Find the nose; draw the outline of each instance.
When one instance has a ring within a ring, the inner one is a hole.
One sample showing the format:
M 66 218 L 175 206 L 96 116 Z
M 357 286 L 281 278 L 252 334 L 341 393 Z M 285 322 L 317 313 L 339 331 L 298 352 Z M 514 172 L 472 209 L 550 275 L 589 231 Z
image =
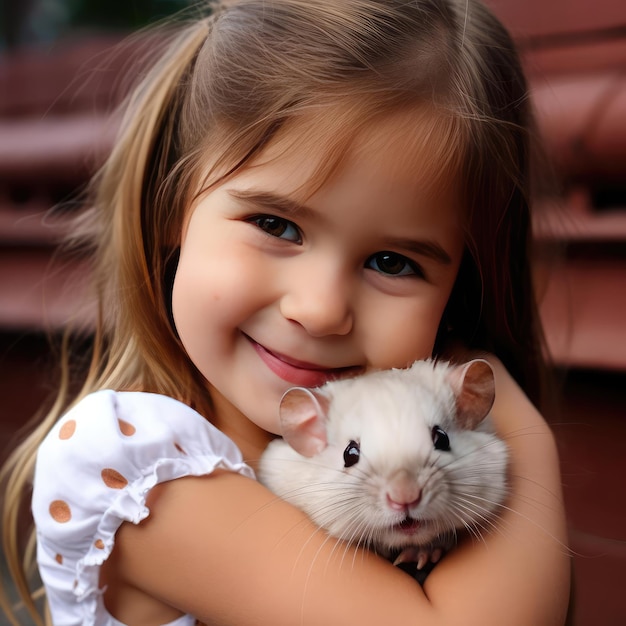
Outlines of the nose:
M 280 311 L 285 318 L 302 326 L 310 336 L 319 337 L 334 335 L 348 335 L 353 327 L 353 313 L 351 299 L 351 288 L 347 279 L 343 278 L 337 270 L 320 271 L 319 266 L 313 274 L 296 274 L 291 281 L 289 287 L 283 295 L 280 302 Z
M 414 477 L 408 471 L 401 470 L 388 480 L 386 492 L 386 500 L 389 507 L 394 510 L 407 510 L 417 505 L 421 501 L 422 493 L 421 488 Z
M 402 495 L 394 494 L 393 496 L 389 493 L 386 494 L 386 500 L 389 507 L 393 510 L 400 511 L 404 510 L 407 511 L 411 508 L 418 505 L 421 500 L 421 491 L 417 490 L 412 495 Z

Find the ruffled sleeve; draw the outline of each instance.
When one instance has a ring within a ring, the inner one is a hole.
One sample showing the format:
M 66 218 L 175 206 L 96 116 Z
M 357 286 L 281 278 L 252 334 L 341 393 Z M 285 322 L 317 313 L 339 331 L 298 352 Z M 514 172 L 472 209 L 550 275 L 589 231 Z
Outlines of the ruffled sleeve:
M 106 617 L 102 615 L 101 591 L 98 587 L 99 569 L 113 549 L 116 531 L 123 522 L 139 523 L 150 514 L 145 502 L 148 493 L 156 484 L 185 476 L 209 475 L 217 468 L 224 468 L 254 478 L 254 473 L 243 461 L 240 451 L 232 441 L 191 408 L 169 397 L 147 393 L 103 390 L 87 396 L 58 422 L 40 446 L 36 463 L 32 506 L 37 532 L 39 569 L 45 586 L 54 624 L 107 624 Z

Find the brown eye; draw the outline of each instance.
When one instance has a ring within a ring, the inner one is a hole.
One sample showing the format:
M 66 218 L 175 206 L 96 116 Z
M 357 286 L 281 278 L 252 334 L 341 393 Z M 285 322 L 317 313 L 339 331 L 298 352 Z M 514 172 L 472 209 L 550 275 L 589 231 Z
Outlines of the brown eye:
M 258 215 L 246 220 L 255 225 L 267 234 L 273 237 L 286 240 L 295 243 L 302 243 L 302 239 L 298 227 L 292 222 L 283 218 L 270 215 Z
M 358 463 L 360 456 L 360 448 L 358 443 L 352 440 L 351 440 L 348 445 L 344 451 L 343 457 L 344 461 L 344 467 L 348 468 Z
M 448 436 L 446 432 L 438 426 L 434 426 L 431 431 L 433 443 L 436 450 L 445 451 L 450 451 L 450 441 Z

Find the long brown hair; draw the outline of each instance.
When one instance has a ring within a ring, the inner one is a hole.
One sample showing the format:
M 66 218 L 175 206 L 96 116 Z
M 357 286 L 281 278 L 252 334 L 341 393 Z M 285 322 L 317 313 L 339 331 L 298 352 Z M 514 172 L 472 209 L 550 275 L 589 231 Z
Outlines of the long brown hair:
M 544 360 L 541 333 L 531 279 L 530 254 L 530 209 L 534 131 L 525 80 L 513 45 L 506 31 L 487 9 L 471 0 L 238 0 L 216 7 L 208 14 L 163 32 L 162 53 L 126 101 L 120 134 L 111 155 L 90 186 L 86 210 L 77 219 L 73 243 L 90 255 L 97 315 L 91 362 L 79 393 L 71 395 L 64 383 L 53 409 L 4 466 L 2 478 L 6 486 L 3 521 L 5 555 L 28 609 L 35 614 L 16 546 L 17 511 L 31 476 L 37 446 L 59 416 L 81 397 L 99 388 L 138 389 L 166 394 L 186 402 L 210 418 L 211 401 L 205 382 L 187 358 L 172 324 L 168 305 L 177 248 L 185 213 L 198 190 L 239 171 L 282 129 L 297 118 L 311 118 L 333 154 L 321 178 L 340 163 L 340 155 L 357 130 L 395 111 L 430 106 L 447 125 L 447 159 L 467 205 L 467 250 L 437 338 L 436 353 L 452 340 L 497 354 L 534 401 L 539 402 Z M 204 171 L 208 154 L 215 169 Z

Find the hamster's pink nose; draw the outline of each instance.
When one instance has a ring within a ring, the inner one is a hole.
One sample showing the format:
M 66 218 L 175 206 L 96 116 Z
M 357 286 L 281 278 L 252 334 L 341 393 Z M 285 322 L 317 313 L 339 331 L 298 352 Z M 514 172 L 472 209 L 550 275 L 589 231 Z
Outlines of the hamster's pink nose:
M 386 498 L 388 506 L 393 510 L 400 511 L 406 511 L 412 507 L 416 506 L 421 501 L 421 490 L 417 489 L 402 493 L 387 493 Z

